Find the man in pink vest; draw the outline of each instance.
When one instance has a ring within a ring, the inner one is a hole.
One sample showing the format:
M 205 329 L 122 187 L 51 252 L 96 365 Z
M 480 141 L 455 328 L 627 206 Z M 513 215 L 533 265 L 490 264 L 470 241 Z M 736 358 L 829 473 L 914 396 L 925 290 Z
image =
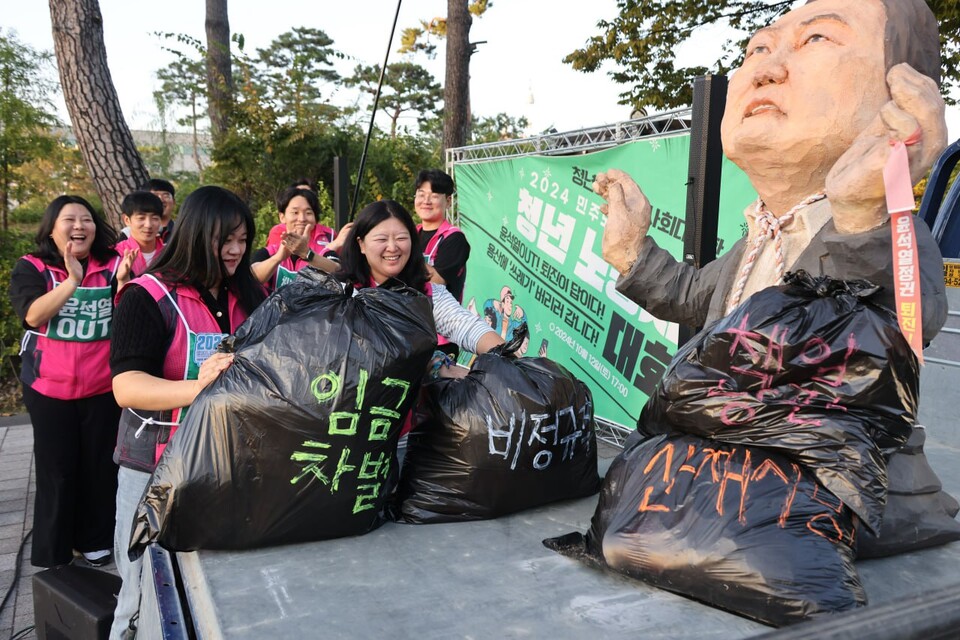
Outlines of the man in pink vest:
M 445 172 L 435 169 L 421 170 L 416 179 L 415 210 L 421 221 L 417 228 L 420 251 L 424 257 L 433 284 L 443 285 L 461 304 L 466 274 L 466 265 L 470 252 L 470 246 L 463 232 L 447 220 L 446 213 L 451 205 L 454 186 L 452 177 Z M 439 337 L 440 349 L 454 356 L 459 351 L 456 347 Z
M 128 251 L 135 251 L 131 269 L 133 277 L 138 277 L 144 273 L 157 256 L 164 243 L 160 236 L 164 206 L 163 201 L 153 193 L 146 191 L 134 191 L 124 197 L 121 205 L 122 221 L 129 232 L 127 238 L 120 241 L 114 248 L 121 257 Z

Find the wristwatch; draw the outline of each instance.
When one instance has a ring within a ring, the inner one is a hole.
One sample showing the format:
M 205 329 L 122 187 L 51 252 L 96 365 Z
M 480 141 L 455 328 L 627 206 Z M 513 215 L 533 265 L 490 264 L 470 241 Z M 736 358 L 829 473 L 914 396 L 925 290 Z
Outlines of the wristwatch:
M 315 252 L 313 250 L 308 248 L 307 254 L 303 259 L 309 263 L 313 263 L 312 262 L 315 256 Z

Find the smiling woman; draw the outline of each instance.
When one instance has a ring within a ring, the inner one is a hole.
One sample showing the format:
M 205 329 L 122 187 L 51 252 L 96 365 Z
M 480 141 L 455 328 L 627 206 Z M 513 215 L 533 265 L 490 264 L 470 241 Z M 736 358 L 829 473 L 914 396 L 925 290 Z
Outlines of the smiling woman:
M 111 248 L 117 237 L 87 201 L 77 196 L 59 196 L 46 208 L 36 238 L 36 251 L 21 258 L 14 267 L 10 283 L 10 301 L 26 330 L 21 349 L 23 396 L 33 427 L 37 486 L 31 564 L 47 568 L 71 562 L 75 550 L 96 566 L 109 562 L 113 527 L 117 469 L 111 458 L 119 410 L 111 392 L 107 365 L 115 288 L 129 273 L 130 261 L 122 261 Z
M 232 364 L 232 355 L 216 351 L 222 338 L 234 332 L 265 296 L 262 286 L 254 279 L 250 264 L 250 250 L 247 239 L 254 237 L 254 222 L 248 206 L 235 194 L 219 187 L 207 186 L 195 190 L 183 203 L 174 231 L 160 257 L 144 275 L 135 279 L 119 294 L 110 364 L 117 401 L 123 406 L 114 459 L 120 466 L 116 495 L 117 525 L 114 541 L 118 570 L 123 581 L 114 618 L 113 637 L 121 637 L 138 610 L 140 595 L 140 561 L 130 562 L 126 554 L 135 507 L 163 450 L 175 433 L 183 415 L 198 394 Z
M 430 283 L 425 263 L 422 259 L 411 259 L 413 242 L 417 232 L 413 219 L 403 206 L 393 200 L 384 200 L 370 204 L 361 211 L 345 240 L 341 255 L 341 268 L 336 274 L 339 279 L 359 289 L 384 284 L 387 280 L 395 279 L 431 297 L 437 333 L 471 352 L 481 354 L 504 342 L 503 338 L 477 317 L 462 307 L 443 285 Z M 446 366 L 443 371 L 451 373 Z

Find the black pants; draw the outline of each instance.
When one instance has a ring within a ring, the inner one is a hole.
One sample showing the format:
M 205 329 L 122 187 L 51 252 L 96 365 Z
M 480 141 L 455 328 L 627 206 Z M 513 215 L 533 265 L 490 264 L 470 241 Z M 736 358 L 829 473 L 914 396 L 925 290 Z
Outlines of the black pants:
M 33 424 L 36 488 L 31 562 L 34 566 L 47 567 L 70 563 L 73 549 L 83 552 L 112 549 L 117 485 L 117 466 L 113 463 L 112 456 L 116 441 L 120 411 L 112 393 L 76 400 L 61 400 L 45 396 L 24 385 L 23 396 Z

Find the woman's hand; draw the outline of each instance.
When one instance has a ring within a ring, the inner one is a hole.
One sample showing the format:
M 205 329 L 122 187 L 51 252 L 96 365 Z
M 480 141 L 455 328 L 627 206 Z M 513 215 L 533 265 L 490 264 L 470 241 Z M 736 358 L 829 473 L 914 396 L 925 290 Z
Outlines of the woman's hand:
M 73 252 L 73 241 L 68 241 L 65 246 L 63 258 L 67 273 L 67 278 L 52 289 L 33 301 L 28 308 L 24 318 L 26 325 L 32 328 L 39 328 L 53 318 L 73 295 L 82 284 L 83 276 L 83 267 Z
M 218 378 L 220 374 L 231 366 L 234 360 L 234 354 L 222 353 L 214 353 L 207 358 L 201 365 L 199 371 L 197 380 L 195 382 L 197 386 L 196 395 L 197 395 Z
M 343 226 L 332 241 L 328 243 L 327 248 L 334 251 L 339 252 L 344 245 L 347 237 L 354 224 L 352 221 Z
M 69 278 L 73 280 L 78 287 L 81 285 L 83 278 L 83 267 L 79 260 L 74 254 L 74 242 L 68 241 L 65 246 L 65 250 L 63 258 L 64 262 Z

